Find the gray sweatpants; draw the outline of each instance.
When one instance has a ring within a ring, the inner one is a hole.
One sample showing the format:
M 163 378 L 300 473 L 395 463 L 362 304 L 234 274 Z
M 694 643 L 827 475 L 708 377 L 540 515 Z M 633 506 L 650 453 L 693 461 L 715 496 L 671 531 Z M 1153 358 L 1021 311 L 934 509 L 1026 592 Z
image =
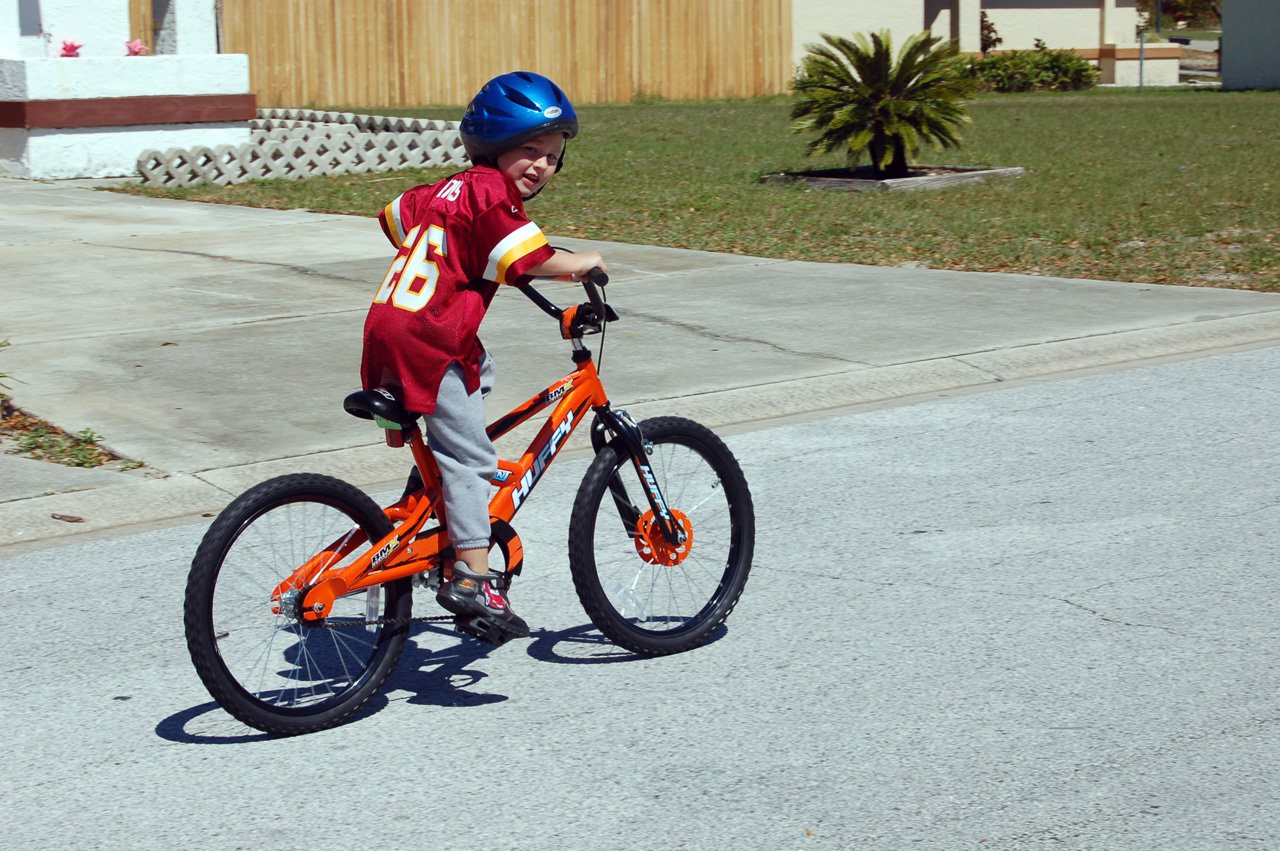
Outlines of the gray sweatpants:
M 441 382 L 434 414 L 424 417 L 429 446 L 440 469 L 450 538 L 455 549 L 487 548 L 490 540 L 489 504 L 491 479 L 497 470 L 497 453 L 487 436 L 483 399 L 492 389 L 496 372 L 493 357 L 487 352 L 480 368 L 480 388 L 476 393 L 467 394 L 461 367 L 453 363 L 447 370 Z

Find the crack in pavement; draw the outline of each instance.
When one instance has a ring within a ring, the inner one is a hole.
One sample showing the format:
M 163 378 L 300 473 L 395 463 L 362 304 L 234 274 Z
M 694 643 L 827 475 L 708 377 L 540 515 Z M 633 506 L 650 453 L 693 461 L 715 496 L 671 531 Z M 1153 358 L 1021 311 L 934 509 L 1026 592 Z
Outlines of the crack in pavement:
M 1106 616 L 1098 611 L 1066 598 L 1046 596 L 1046 599 L 1055 600 L 1089 613 L 1106 622 L 1129 627 L 1159 630 L 1180 637 L 1189 637 L 1184 634 L 1170 628 L 1149 624 L 1133 623 Z
M 726 342 L 751 343 L 764 346 L 785 354 L 818 358 L 867 367 L 872 365 L 865 362 L 822 353 L 789 349 L 776 343 L 749 337 L 712 332 L 707 328 L 676 320 L 645 313 L 627 308 L 623 315 L 647 319 L 661 325 L 674 327 L 689 331 L 704 338 Z
M 156 327 L 135 328 L 127 331 L 103 331 L 84 334 L 28 340 L 13 344 L 11 351 L 23 351 L 41 346 L 107 338 L 124 338 L 146 336 L 172 336 L 177 333 L 211 331 L 272 322 L 302 320 L 346 314 L 363 314 L 368 309 L 361 307 L 320 310 L 302 314 L 282 314 L 243 318 L 219 322 L 194 322 Z
M 367 285 L 372 282 L 367 279 L 358 279 L 321 272 L 311 268 L 292 264 L 254 260 L 245 260 L 228 256 L 188 250 L 158 248 L 84 242 L 82 244 L 100 247 L 151 253 L 166 253 L 200 257 L 202 258 L 246 265 L 275 267 L 290 270 L 306 276 L 317 277 L 335 281 L 351 282 Z

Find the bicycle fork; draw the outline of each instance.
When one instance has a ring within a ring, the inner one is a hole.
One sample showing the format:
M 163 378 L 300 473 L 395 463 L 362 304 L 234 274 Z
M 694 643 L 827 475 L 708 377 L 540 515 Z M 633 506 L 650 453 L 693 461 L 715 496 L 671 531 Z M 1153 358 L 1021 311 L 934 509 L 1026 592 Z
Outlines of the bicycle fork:
M 650 507 L 657 522 L 656 527 L 663 538 L 673 547 L 680 547 L 687 539 L 686 531 L 670 511 L 648 459 L 651 447 L 635 420 L 623 409 L 614 410 L 607 403 L 595 408 L 596 419 L 591 428 L 592 446 L 597 454 L 609 441 L 606 433 L 612 433 L 629 455 L 639 476 Z M 616 471 L 607 485 L 623 524 L 630 536 L 634 538 L 639 534 L 637 527 L 642 515 L 632 502 L 620 475 Z

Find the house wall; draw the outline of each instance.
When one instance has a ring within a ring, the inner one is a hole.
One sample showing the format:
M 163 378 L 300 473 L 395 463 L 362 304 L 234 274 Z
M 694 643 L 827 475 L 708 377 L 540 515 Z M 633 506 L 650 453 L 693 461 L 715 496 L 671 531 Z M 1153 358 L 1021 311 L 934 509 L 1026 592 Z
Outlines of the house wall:
M 1280 37 L 1280 6 L 1273 0 L 1223 0 L 1220 68 L 1223 88 L 1229 90 L 1252 89 L 1280 89 L 1280 51 L 1276 46 Z
M 170 0 L 176 44 L 184 55 L 128 57 L 126 46 L 144 4 L 138 0 L 0 0 L 0 175 L 46 179 L 136 174 L 138 154 L 149 148 L 236 145 L 248 142 L 254 105 L 249 89 L 248 57 L 216 53 L 215 0 Z M 59 57 L 63 40 L 82 44 L 78 58 Z
M 895 0 L 891 4 L 880 0 L 792 0 L 793 64 L 798 64 L 807 52 L 806 44 L 822 44 L 821 34 L 826 33 L 850 38 L 855 33 L 868 33 L 886 29 L 891 30 L 895 44 L 900 44 L 905 38 L 929 28 L 925 21 L 926 0 Z M 950 37 L 950 19 L 945 37 Z
M 125 56 L 124 43 L 129 40 L 128 18 L 123 13 L 123 1 L 87 3 L 83 0 L 11 0 L 2 4 L 6 18 L 0 22 L 0 30 L 16 31 L 24 23 L 15 52 L 11 38 L 0 40 L 0 49 L 4 58 L 29 58 L 58 57 L 64 40 L 83 44 L 79 56 Z M 28 26 L 36 20 L 48 38 L 29 33 Z
M 1135 0 L 982 0 L 983 9 L 1002 40 L 998 50 L 1032 49 L 1036 39 L 1041 39 L 1049 48 L 1060 49 L 1096 48 L 1105 43 L 1127 44 L 1136 42 L 1138 17 Z M 1109 14 L 1104 34 L 1104 6 Z
M 79 52 L 80 57 L 121 57 L 126 55 L 125 41 L 140 37 L 148 46 L 153 43 L 152 34 L 139 32 L 137 26 L 131 26 L 131 18 L 145 18 L 150 22 L 151 0 L 0 0 L 0 58 L 59 58 L 62 41 L 72 41 L 83 45 Z M 217 52 L 216 31 L 216 8 L 214 0 L 168 0 L 171 53 L 194 54 L 213 54 Z
M 959 38 L 957 27 L 958 21 L 952 10 L 952 0 L 926 0 L 924 7 L 924 27 L 936 35 L 946 38 Z
M 895 0 L 891 4 L 878 0 L 793 0 L 793 61 L 798 63 L 805 53 L 805 44 L 819 42 L 822 31 L 847 36 L 853 33 L 890 29 L 897 44 L 910 35 L 928 29 L 936 35 L 960 40 L 963 51 L 976 52 L 979 48 L 979 17 L 984 10 L 1003 41 L 999 50 L 1031 49 L 1039 38 L 1050 48 L 1096 50 L 1103 44 L 1136 44 L 1138 19 L 1136 0 Z M 1242 0 L 1246 2 L 1262 2 L 1266 0 Z

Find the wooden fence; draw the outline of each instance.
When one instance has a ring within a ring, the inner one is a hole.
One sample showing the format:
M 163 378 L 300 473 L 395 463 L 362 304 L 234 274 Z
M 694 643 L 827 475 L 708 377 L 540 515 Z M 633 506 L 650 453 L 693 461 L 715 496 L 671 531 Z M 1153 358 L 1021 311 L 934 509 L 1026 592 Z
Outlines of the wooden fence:
M 511 70 L 531 70 L 550 76 L 578 103 L 627 102 L 638 96 L 689 99 L 756 96 L 784 92 L 791 75 L 791 0 L 269 0 L 221 0 L 221 50 L 249 55 L 251 85 L 261 107 L 340 106 L 366 107 L 466 104 L 488 78 Z
M 129 0 L 130 26 L 130 38 L 140 40 L 149 48 L 154 48 L 153 5 L 151 0 Z

